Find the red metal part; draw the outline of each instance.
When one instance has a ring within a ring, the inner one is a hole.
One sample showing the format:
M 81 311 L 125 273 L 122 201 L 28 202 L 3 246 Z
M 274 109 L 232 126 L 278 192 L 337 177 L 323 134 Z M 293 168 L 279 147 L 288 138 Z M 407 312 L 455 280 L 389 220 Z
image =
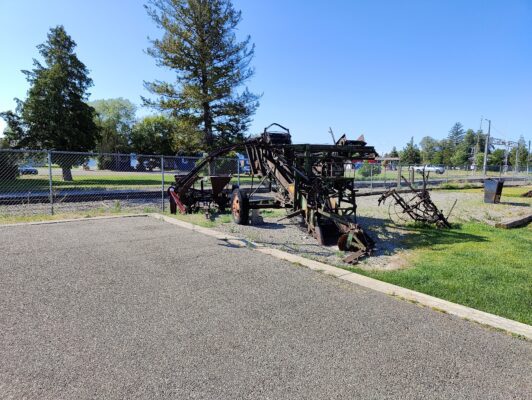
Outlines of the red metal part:
M 178 193 L 176 193 L 173 187 L 170 187 L 169 189 L 169 193 L 172 198 L 176 204 L 182 214 L 185 214 L 186 212 L 186 207 L 181 201 L 179 197 Z

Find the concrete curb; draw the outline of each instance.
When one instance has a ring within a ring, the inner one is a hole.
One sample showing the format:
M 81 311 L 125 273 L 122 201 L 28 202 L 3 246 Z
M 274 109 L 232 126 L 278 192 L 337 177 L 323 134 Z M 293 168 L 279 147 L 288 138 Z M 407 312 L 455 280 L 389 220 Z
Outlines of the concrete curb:
M 89 221 L 96 220 L 111 219 L 122 218 L 143 217 L 147 217 L 150 215 L 146 213 L 140 214 L 129 214 L 106 216 L 88 217 L 84 217 L 68 219 L 47 220 L 43 221 L 25 222 L 6 224 L 0 224 L 0 228 L 7 227 L 11 227 L 33 225 L 37 225 L 52 224 L 72 222 Z
M 225 241 L 239 247 L 248 247 L 265 254 L 290 262 L 300 264 L 310 269 L 324 273 L 369 289 L 417 303 L 435 310 L 457 316 L 461 318 L 498 329 L 527 338 L 532 341 L 532 326 L 468 307 L 388 283 L 371 278 L 336 267 L 279 250 L 263 246 L 244 239 L 222 233 L 212 229 L 202 227 L 157 213 L 152 213 L 148 216 Z

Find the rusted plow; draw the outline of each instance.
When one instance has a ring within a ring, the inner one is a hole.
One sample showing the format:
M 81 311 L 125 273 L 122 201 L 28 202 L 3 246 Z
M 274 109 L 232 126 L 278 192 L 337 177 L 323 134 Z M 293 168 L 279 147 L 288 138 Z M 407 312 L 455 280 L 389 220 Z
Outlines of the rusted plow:
M 421 190 L 415 189 L 403 175 L 402 178 L 410 189 L 411 193 L 399 194 L 395 189 L 391 189 L 379 197 L 378 202 L 379 206 L 384 203 L 390 197 L 394 200 L 389 205 L 389 216 L 394 224 L 399 225 L 412 221 L 430 224 L 434 224 L 439 227 L 444 228 L 452 227 L 448 221 L 448 215 L 446 218 L 442 211 L 438 209 L 431 199 L 429 192 L 426 188 L 426 184 L 428 177 L 428 173 L 423 175 L 423 186 Z M 456 203 L 456 200 L 449 213 L 449 216 Z

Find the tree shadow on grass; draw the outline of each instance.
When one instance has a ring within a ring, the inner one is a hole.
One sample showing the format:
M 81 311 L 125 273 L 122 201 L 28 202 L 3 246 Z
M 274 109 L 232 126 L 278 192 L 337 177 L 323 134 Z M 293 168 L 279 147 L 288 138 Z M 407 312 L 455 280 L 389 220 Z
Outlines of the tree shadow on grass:
M 479 235 L 463 232 L 461 225 L 456 224 L 450 229 L 441 229 L 434 226 L 413 223 L 403 226 L 396 226 L 387 219 L 368 217 L 359 217 L 357 222 L 376 243 L 375 255 L 392 255 L 401 251 L 430 247 L 436 245 L 441 245 L 468 242 L 486 242 L 487 239 Z M 300 227 L 300 234 L 294 234 L 279 241 L 264 239 L 252 239 L 253 242 L 269 247 L 273 247 L 291 253 L 300 255 L 309 258 L 325 258 L 333 256 L 343 257 L 343 253 L 340 253 L 336 245 L 339 234 L 331 233 L 326 239 L 326 244 L 323 246 L 313 241 L 312 237 L 306 233 L 306 227 L 294 221 L 283 224 L 277 223 L 267 223 L 255 227 L 276 230 L 286 228 L 290 225 Z M 301 235 L 308 235 L 308 240 L 301 240 Z
M 505 205 L 513 206 L 524 207 L 531 207 L 531 205 L 527 203 L 513 202 L 508 202 L 504 201 L 503 203 L 502 201 L 498 204 Z
M 413 222 L 402 226 L 397 226 L 387 219 L 368 217 L 359 217 L 357 221 L 376 243 L 376 254 L 379 255 L 385 254 L 390 255 L 402 250 L 415 249 L 428 247 L 436 245 L 460 243 L 463 242 L 483 242 L 488 241 L 482 236 L 463 232 L 461 224 L 453 224 L 451 229 L 442 228 L 438 228 L 434 225 L 417 223 Z

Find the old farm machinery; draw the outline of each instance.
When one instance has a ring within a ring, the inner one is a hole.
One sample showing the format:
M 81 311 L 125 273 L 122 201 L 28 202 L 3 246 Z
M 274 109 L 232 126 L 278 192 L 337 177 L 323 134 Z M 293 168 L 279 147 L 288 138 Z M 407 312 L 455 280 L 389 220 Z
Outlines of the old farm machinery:
M 243 143 L 220 148 L 201 160 L 191 172 L 183 176 L 176 175 L 176 182 L 168 190 L 172 212 L 188 213 L 216 205 L 221 211 L 230 205 L 234 223 L 248 225 L 250 209 L 277 208 L 286 209 L 288 218 L 298 217 L 311 235 L 322 245 L 331 238 L 336 237 L 339 250 L 351 252 L 345 261 L 353 263 L 363 256 L 370 255 L 374 247 L 374 242 L 357 223 L 356 212 L 356 191 L 353 178 L 346 177 L 346 167 L 352 165 L 353 160 L 373 160 L 376 156 L 375 149 L 363 140 L 347 140 L 344 134 L 334 145 L 308 144 L 292 144 L 290 130 L 278 124 L 270 124 L 260 136 L 248 140 Z M 226 188 L 231 176 L 219 176 L 201 177 L 200 173 L 217 158 L 238 148 L 244 148 L 249 159 L 252 179 L 256 177 L 260 180 L 258 187 L 245 189 L 240 187 Z M 270 196 L 257 195 L 257 188 L 267 185 Z M 211 182 L 210 189 L 202 183 L 209 178 Z
M 429 192 L 426 187 L 429 174 L 423 171 L 423 185 L 421 189 L 415 189 L 403 175 L 401 177 L 409 188 L 410 192 L 400 194 L 397 190 L 392 188 L 380 196 L 378 200 L 379 206 L 384 203 L 390 196 L 393 200 L 389 205 L 389 216 L 394 224 L 399 225 L 410 220 L 423 223 L 434 224 L 438 227 L 445 228 L 452 227 L 448 221 L 448 217 L 453 210 L 456 200 L 447 217 L 445 217 L 442 211 L 438 209 L 431 199 Z

